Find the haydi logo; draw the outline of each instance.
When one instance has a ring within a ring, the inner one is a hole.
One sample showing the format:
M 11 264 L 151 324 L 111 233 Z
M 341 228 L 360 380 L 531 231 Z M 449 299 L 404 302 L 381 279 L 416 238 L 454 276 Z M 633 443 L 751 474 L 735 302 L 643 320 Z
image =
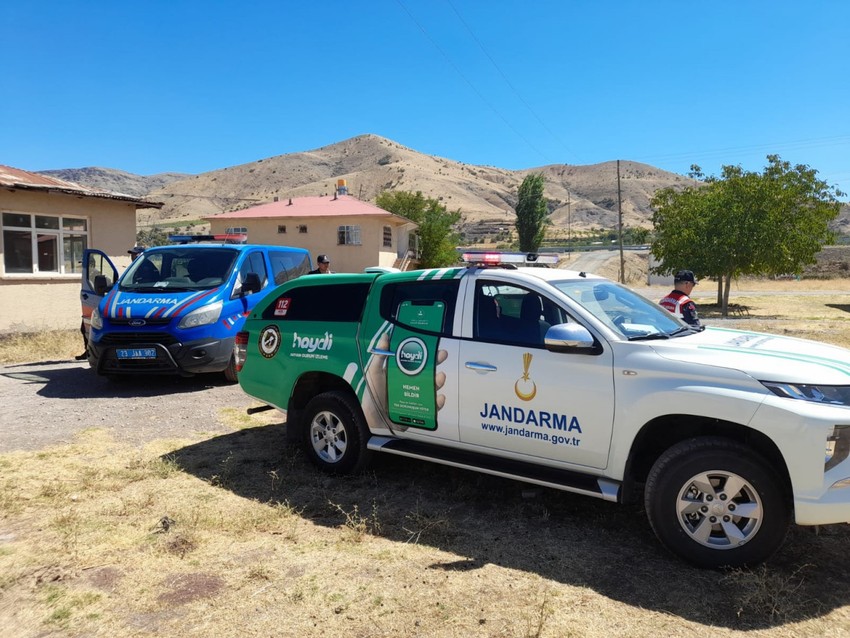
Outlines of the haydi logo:
M 427 360 L 427 351 L 424 343 L 420 339 L 411 337 L 405 340 L 400 344 L 396 352 L 396 362 L 400 370 L 406 375 L 413 376 L 419 373 L 424 367 Z
M 328 351 L 332 348 L 333 337 L 332 333 L 326 332 L 323 337 L 318 338 L 314 337 L 299 337 L 298 333 L 293 333 L 292 349 L 306 350 L 311 353 L 317 350 Z

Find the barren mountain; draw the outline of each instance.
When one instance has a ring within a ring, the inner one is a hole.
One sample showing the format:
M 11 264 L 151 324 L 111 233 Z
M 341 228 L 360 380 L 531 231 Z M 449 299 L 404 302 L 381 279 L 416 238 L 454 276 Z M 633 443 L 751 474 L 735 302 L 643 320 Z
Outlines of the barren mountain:
M 179 222 L 198 231 L 206 225 L 200 218 L 275 200 L 308 195 L 332 195 L 339 179 L 345 179 L 350 195 L 372 202 L 383 189 L 417 191 L 442 201 L 450 211 L 459 209 L 464 216 L 461 228 L 469 241 L 484 236 L 493 237 L 513 225 L 517 191 L 525 175 L 539 171 L 546 176 L 545 195 L 549 201 L 553 226 L 548 235 L 561 237 L 584 230 L 617 228 L 618 218 L 618 193 L 617 162 L 578 166 L 558 164 L 516 171 L 487 166 L 471 165 L 418 152 L 383 137 L 367 134 L 309 151 L 280 155 L 192 176 L 169 173 L 144 178 L 112 169 L 81 169 L 79 174 L 73 171 L 45 171 L 69 180 L 147 197 L 164 203 L 162 210 L 139 210 L 138 218 L 140 226 Z M 689 178 L 636 162 L 620 161 L 619 181 L 624 226 L 650 228 L 650 201 L 656 190 L 667 186 L 682 187 L 693 183 Z M 850 212 L 846 206 L 842 216 L 845 225 Z M 112 187 L 101 180 L 109 178 L 117 180 Z
M 188 175 L 181 173 L 163 173 L 150 176 L 143 176 L 134 174 L 121 170 L 96 167 L 89 167 L 85 168 L 49 170 L 39 172 L 42 174 L 55 177 L 83 185 L 137 197 L 144 197 L 153 190 L 161 188 L 171 182 L 189 177 Z

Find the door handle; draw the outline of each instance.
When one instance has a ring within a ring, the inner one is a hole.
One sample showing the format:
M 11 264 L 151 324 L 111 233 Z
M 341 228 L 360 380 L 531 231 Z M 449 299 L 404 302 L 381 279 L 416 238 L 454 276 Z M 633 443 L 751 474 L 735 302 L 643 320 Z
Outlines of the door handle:
M 499 369 L 494 365 L 476 362 L 466 362 L 465 367 L 472 370 L 482 372 L 494 372 Z

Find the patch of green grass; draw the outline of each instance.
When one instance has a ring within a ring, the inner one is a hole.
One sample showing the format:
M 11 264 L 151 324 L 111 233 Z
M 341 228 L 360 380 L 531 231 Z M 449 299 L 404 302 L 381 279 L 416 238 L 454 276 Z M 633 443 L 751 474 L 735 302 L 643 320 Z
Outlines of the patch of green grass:
M 63 629 L 68 627 L 74 615 L 81 612 L 102 598 L 98 593 L 88 592 L 72 593 L 63 587 L 51 585 L 44 589 L 44 601 L 51 610 L 46 619 L 47 624 L 56 625 Z M 89 612 L 84 616 L 89 619 L 100 617 L 97 613 Z

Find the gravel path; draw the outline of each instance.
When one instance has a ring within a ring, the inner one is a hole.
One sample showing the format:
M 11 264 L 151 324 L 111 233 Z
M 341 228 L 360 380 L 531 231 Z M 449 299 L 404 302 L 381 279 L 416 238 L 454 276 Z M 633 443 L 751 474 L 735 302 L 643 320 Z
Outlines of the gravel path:
M 77 432 L 89 428 L 102 428 L 111 430 L 116 439 L 137 445 L 160 438 L 194 437 L 200 434 L 232 432 L 232 428 L 220 423 L 220 409 L 230 407 L 241 412 L 257 402 L 245 394 L 238 385 L 225 384 L 222 375 L 201 375 L 191 378 L 169 377 L 132 377 L 116 382 L 97 376 L 85 362 L 49 361 L 0 367 L 0 453 L 18 450 L 35 450 L 50 445 L 71 442 Z

